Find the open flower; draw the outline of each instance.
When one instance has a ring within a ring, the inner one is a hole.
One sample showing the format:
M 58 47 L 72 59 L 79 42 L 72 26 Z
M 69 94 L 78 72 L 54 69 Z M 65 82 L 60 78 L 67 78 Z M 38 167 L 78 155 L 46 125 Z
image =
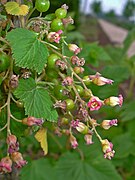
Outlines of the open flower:
M 112 84 L 114 81 L 110 79 L 108 79 L 104 77 L 102 77 L 100 73 L 97 72 L 95 75 L 91 75 L 89 76 L 90 80 L 92 80 L 93 83 L 99 86 L 101 86 L 107 84 Z
M 89 101 L 88 104 L 87 104 L 91 111 L 98 110 L 100 109 L 103 104 L 103 102 L 96 96 L 92 96 Z
M 0 174 L 9 173 L 12 171 L 12 167 L 11 169 L 12 165 L 12 159 L 11 161 L 10 157 L 7 156 L 7 157 L 2 158 L 0 162 Z
M 116 119 L 112 119 L 114 120 L 103 120 L 101 124 L 101 126 L 102 128 L 107 130 L 108 129 L 113 126 L 117 126 L 117 124 L 118 120 Z
M 27 161 L 23 159 L 22 154 L 19 152 L 15 152 L 11 154 L 11 159 L 12 157 L 13 162 L 15 162 L 15 166 L 18 168 L 20 168 L 27 164 Z
M 110 160 L 111 160 L 112 157 L 114 157 L 115 150 L 114 152 L 113 148 L 113 144 L 106 139 L 105 139 L 101 141 L 102 147 L 102 149 L 104 153 L 104 158 L 106 158 Z
M 61 38 L 60 36 L 63 32 L 64 31 L 60 30 L 56 32 L 50 32 L 47 37 L 48 41 L 51 42 L 59 43 L 59 42 Z
M 123 98 L 121 94 L 117 97 L 113 96 L 112 96 L 104 100 L 104 103 L 107 105 L 109 105 L 113 107 L 114 106 L 119 105 L 121 107 L 123 103 Z

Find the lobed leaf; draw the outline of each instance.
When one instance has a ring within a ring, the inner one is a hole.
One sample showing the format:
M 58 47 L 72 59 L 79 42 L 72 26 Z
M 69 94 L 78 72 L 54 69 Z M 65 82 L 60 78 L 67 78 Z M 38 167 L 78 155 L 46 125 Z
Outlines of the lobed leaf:
M 33 116 L 37 118 L 42 118 L 52 122 L 53 121 L 57 121 L 58 116 L 57 112 L 53 107 L 53 102 L 52 102 L 50 97 L 47 91 L 43 88 L 36 86 L 35 80 L 31 78 L 29 79 L 22 79 L 19 81 L 19 85 L 17 89 L 16 89 L 14 93 L 16 97 L 20 99 L 20 100 L 24 102 L 25 114 L 29 116 Z
M 38 40 L 37 34 L 26 29 L 20 28 L 16 28 L 18 29 L 13 30 L 7 34 L 7 40 L 10 42 L 13 54 L 13 58 L 15 59 L 15 64 L 20 67 L 34 70 L 39 73 L 41 73 L 47 61 L 48 55 L 48 50 L 45 44 L 44 44 Z
M 20 5 L 16 2 L 8 2 L 5 4 L 5 8 L 8 14 L 19 16 L 19 15 L 23 15 L 23 16 L 27 15 L 28 11 L 29 11 L 29 7 L 26 5 Z

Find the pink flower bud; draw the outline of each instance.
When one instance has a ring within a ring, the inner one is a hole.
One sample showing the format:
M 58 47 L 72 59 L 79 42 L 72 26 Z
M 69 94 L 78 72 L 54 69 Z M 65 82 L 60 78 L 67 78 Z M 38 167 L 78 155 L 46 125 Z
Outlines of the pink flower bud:
M 0 174 L 9 173 L 12 171 L 12 167 L 11 169 L 12 165 L 12 159 L 11 161 L 10 157 L 7 156 L 7 157 L 2 158 L 0 162 Z
M 57 32 L 50 32 L 47 36 L 48 41 L 52 42 L 59 43 L 60 39 L 61 39 L 60 34 L 64 33 L 62 32 L 64 31 L 60 30 Z
M 78 66 L 74 67 L 74 72 L 77 74 L 82 74 L 84 72 L 84 68 L 80 67 L 76 67 Z
M 38 119 L 34 117 L 27 117 L 29 118 L 24 118 L 22 121 L 22 123 L 27 125 L 29 126 L 38 125 L 36 126 L 41 126 L 42 125 L 44 121 L 42 119 Z
M 90 134 L 86 134 L 84 137 L 85 140 L 87 145 L 93 144 L 92 137 L 92 135 Z
M 112 126 L 117 126 L 117 121 L 118 123 L 117 119 L 112 119 L 114 120 L 103 120 L 101 124 L 101 127 L 107 130 L 108 129 Z
M 16 144 L 17 140 L 17 137 L 16 136 L 11 134 L 10 136 L 9 134 L 6 141 L 8 145 L 12 145 Z
M 17 139 L 15 135 L 9 135 L 7 138 L 6 143 L 7 141 L 8 147 L 8 153 L 10 154 L 14 152 L 17 152 L 19 149 L 19 142 L 17 142 Z
M 23 159 L 22 154 L 19 152 L 15 152 L 11 154 L 11 156 L 12 160 L 16 163 L 16 167 L 19 168 L 20 168 L 27 164 L 27 161 Z
M 123 103 L 123 98 L 121 94 L 117 97 L 113 96 L 112 96 L 104 100 L 104 103 L 107 105 L 109 105 L 113 107 L 114 106 L 119 105 L 121 107 Z
M 64 86 L 68 86 L 72 85 L 73 81 L 73 79 L 69 76 L 67 77 L 62 81 L 62 85 Z
M 106 158 L 110 160 L 111 160 L 112 157 L 114 157 L 115 150 L 114 152 L 113 148 L 113 144 L 106 139 L 105 139 L 101 141 L 102 147 L 102 149 L 104 153 L 104 158 Z
M 74 21 L 70 15 L 69 17 L 62 19 L 62 24 L 63 22 L 64 26 L 67 26 L 69 24 L 74 24 Z
M 87 134 L 89 132 L 89 128 L 84 124 L 85 123 L 79 122 L 79 120 L 74 120 L 76 121 L 72 120 L 71 123 L 71 125 L 74 129 L 75 127 L 77 131 L 83 134 Z
M 88 104 L 87 104 L 90 109 L 90 111 L 99 110 L 103 104 L 103 102 L 96 96 L 92 96 L 89 101 Z
M 72 148 L 75 149 L 76 149 L 78 145 L 78 143 L 75 137 L 71 134 L 70 136 L 70 140 L 69 138 Z
M 77 56 L 78 52 L 79 54 L 82 49 L 80 48 L 75 44 L 68 44 L 68 47 L 70 51 L 74 52 L 75 56 L 76 54 Z
M 89 76 L 90 80 L 92 80 L 93 83 L 99 86 L 101 86 L 107 84 L 112 84 L 114 81 L 113 80 L 102 77 L 100 73 L 97 72 L 95 75 L 91 75 Z

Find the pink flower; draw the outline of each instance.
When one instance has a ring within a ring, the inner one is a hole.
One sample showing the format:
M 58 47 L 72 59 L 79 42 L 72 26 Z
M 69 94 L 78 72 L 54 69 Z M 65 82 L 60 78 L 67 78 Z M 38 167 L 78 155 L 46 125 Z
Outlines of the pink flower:
M 52 42 L 59 43 L 59 42 L 61 38 L 60 36 L 63 32 L 64 31 L 60 30 L 57 32 L 50 32 L 47 37 L 48 41 Z
M 11 134 L 11 135 L 8 136 L 6 141 L 8 145 L 8 153 L 10 154 L 19 150 L 19 142 L 17 142 L 17 140 L 16 136 Z
M 109 105 L 113 107 L 114 106 L 119 105 L 121 107 L 123 103 L 123 98 L 121 94 L 117 97 L 113 96 L 112 96 L 104 100 L 104 103 L 107 105 Z
M 22 154 L 19 152 L 15 152 L 11 154 L 11 156 L 12 160 L 16 163 L 16 167 L 19 168 L 20 168 L 27 164 L 27 161 L 23 159 Z
M 101 86 L 107 84 L 112 84 L 114 81 L 113 80 L 102 77 L 100 73 L 97 72 L 95 75 L 91 75 L 89 76 L 90 80 L 92 80 L 93 83 L 99 86 Z
M 74 52 L 75 56 L 76 54 L 77 56 L 78 52 L 79 54 L 82 49 L 80 48 L 75 44 L 68 44 L 68 47 L 70 51 Z
M 11 161 L 10 157 L 7 156 L 7 157 L 2 158 L 0 162 L 0 174 L 6 173 L 10 173 L 12 170 L 11 166 L 12 168 L 12 159 Z
M 36 126 L 41 126 L 42 125 L 44 121 L 42 119 L 38 119 L 34 117 L 30 116 L 32 117 L 24 118 L 22 121 L 22 123 L 27 125 L 29 126 L 38 125 Z
M 113 144 L 106 139 L 101 141 L 102 147 L 102 149 L 104 153 L 104 158 L 106 158 L 110 160 L 111 160 L 112 157 L 114 157 L 115 150 L 114 152 L 113 148 Z
M 91 111 L 98 110 L 100 109 L 103 104 L 103 102 L 96 96 L 92 96 L 89 101 L 88 104 L 87 104 Z
M 70 137 L 70 142 L 73 149 L 76 149 L 78 145 L 78 143 L 75 137 L 71 134 Z
M 85 140 L 87 145 L 93 144 L 92 137 L 92 135 L 90 134 L 86 134 L 84 137 Z
M 108 129 L 112 126 L 117 126 L 117 124 L 118 120 L 116 119 L 112 119 L 114 120 L 103 120 L 101 124 L 101 127 L 105 129 Z

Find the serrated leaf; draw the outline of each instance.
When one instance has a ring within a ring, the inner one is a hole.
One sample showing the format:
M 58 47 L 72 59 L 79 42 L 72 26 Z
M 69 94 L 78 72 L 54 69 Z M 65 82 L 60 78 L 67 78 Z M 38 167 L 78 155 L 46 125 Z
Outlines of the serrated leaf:
M 37 34 L 33 32 L 26 29 L 20 28 L 16 28 L 18 29 L 13 30 L 7 34 L 7 40 L 10 42 L 13 54 L 13 58 L 15 59 L 15 64 L 20 67 L 34 70 L 39 73 L 41 73 L 47 61 L 48 55 L 48 50 L 45 44 L 44 44 L 38 40 L 37 35 Z
M 40 143 L 42 150 L 43 148 L 44 154 L 45 156 L 48 152 L 48 148 L 47 137 L 47 129 L 43 128 L 42 128 L 40 129 L 39 129 L 37 133 L 35 135 L 36 140 Z
M 19 15 L 25 16 L 27 13 L 28 15 L 29 7 L 26 5 L 22 5 L 21 4 L 20 9 Z
M 121 180 L 120 176 L 119 176 L 111 162 L 104 159 L 95 157 L 95 160 L 93 157 L 91 162 L 91 157 L 81 160 L 79 156 L 74 153 L 65 153 L 60 159 L 58 163 L 57 164 L 57 176 L 59 180 L 81 180 L 98 180 L 96 179 L 105 180 L 115 180 L 113 179 Z
M 53 107 L 53 102 L 52 102 L 50 97 L 48 93 L 44 88 L 36 86 L 34 79 L 30 78 L 28 79 L 22 79 L 19 81 L 19 85 L 17 89 L 16 89 L 14 93 L 16 97 L 20 99 L 20 100 L 24 102 L 25 114 L 29 116 L 33 116 L 37 118 L 42 118 L 52 122 L 53 121 L 57 122 L 58 116 L 57 112 Z
M 23 15 L 23 16 L 27 15 L 28 11 L 29 11 L 29 7 L 26 5 L 20 5 L 16 2 L 8 2 L 5 4 L 5 8 L 8 14 L 19 16 L 19 15 Z
M 21 175 L 19 179 L 22 180 L 56 180 L 55 170 L 53 166 L 51 164 L 48 159 L 45 159 L 41 158 L 43 159 L 34 160 L 27 165 L 22 169 L 21 170 Z

